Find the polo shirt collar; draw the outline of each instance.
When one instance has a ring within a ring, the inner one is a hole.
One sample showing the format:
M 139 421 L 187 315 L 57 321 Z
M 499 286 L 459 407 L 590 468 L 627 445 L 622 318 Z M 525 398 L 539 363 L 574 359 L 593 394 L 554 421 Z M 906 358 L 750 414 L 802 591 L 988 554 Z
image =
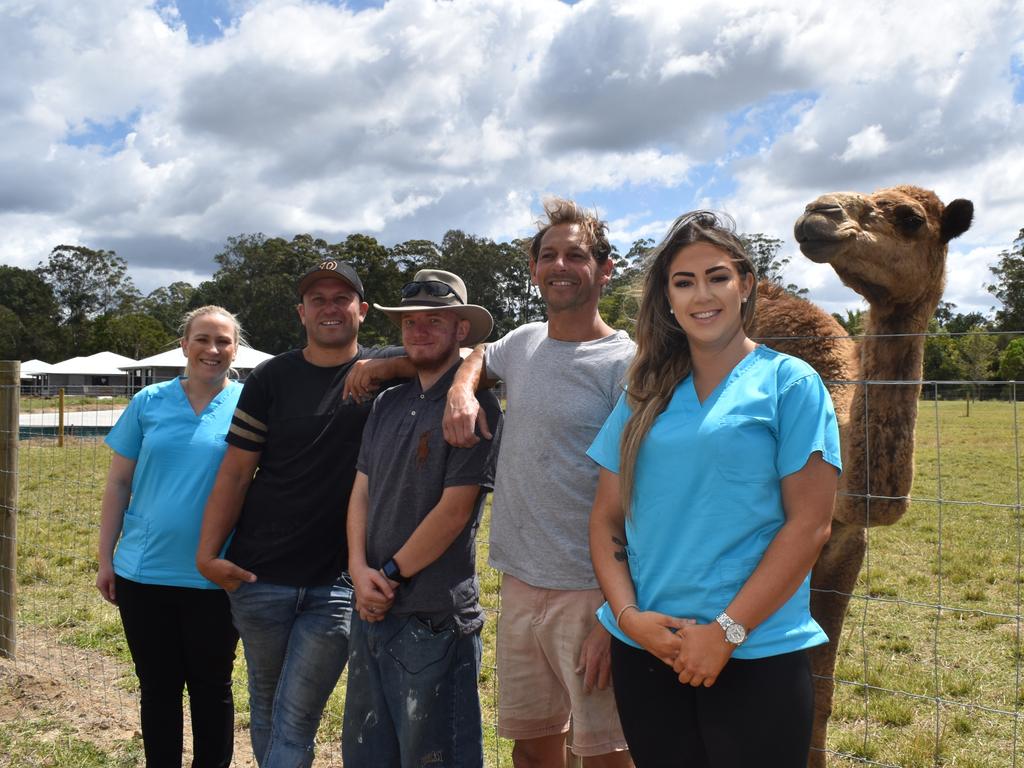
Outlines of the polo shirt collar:
M 415 396 L 423 394 L 425 399 L 433 401 L 441 400 L 446 397 L 455 376 L 456 372 L 463 360 L 460 358 L 426 391 L 422 390 L 418 376 L 414 376 L 411 380 L 412 386 L 410 393 Z

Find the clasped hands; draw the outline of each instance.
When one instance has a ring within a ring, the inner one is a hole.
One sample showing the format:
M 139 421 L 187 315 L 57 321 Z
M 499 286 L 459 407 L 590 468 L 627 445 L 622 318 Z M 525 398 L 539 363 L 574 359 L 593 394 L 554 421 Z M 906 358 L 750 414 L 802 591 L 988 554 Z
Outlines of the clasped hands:
M 722 630 L 716 623 L 697 624 L 695 620 L 673 617 L 654 611 L 630 610 L 621 615 L 619 626 L 628 635 L 650 653 L 675 671 L 681 684 L 709 687 L 713 685 L 734 650 L 734 646 L 726 641 Z
M 382 621 L 393 604 L 395 599 L 395 591 L 400 584 L 387 578 L 380 570 L 365 565 L 351 569 L 350 573 L 355 593 L 355 608 L 362 619 L 370 623 Z

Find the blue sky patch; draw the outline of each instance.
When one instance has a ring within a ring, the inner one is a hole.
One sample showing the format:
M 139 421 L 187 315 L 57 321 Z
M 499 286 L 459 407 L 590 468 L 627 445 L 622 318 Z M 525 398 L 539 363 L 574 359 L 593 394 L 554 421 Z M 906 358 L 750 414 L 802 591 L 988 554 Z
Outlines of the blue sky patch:
M 686 180 L 680 184 L 668 187 L 655 184 L 625 185 L 616 189 L 593 189 L 573 195 L 577 202 L 611 212 L 610 218 L 637 215 L 641 221 L 670 221 L 685 212 L 704 205 L 716 208 L 736 193 L 737 183 L 730 167 L 734 161 L 753 156 L 771 147 L 779 136 L 789 133 L 819 96 L 814 91 L 795 91 L 774 95 L 725 116 L 728 133 L 719 157 L 707 162 L 696 164 L 687 171 Z M 636 224 L 630 223 L 629 228 L 634 229 Z M 662 233 L 652 235 L 657 239 Z M 625 244 L 618 242 L 621 250 Z
M 194 44 L 204 44 L 221 38 L 225 29 L 229 27 L 236 17 L 236 4 L 228 0 L 181 0 L 177 2 L 168 2 L 164 6 L 175 7 L 186 28 L 189 41 Z
M 332 4 L 344 6 L 350 10 L 357 12 L 371 8 L 380 9 L 386 4 L 386 0 L 342 0 L 339 2 L 333 2 Z
M 208 43 L 223 37 L 224 32 L 236 19 L 243 4 L 233 0 L 167 0 L 157 6 L 176 8 L 181 20 L 185 25 L 190 43 L 195 44 Z M 387 0 L 327 0 L 330 5 L 346 8 L 355 12 L 373 8 L 377 9 L 383 7 Z
M 1012 56 L 1010 62 L 1011 79 L 1014 85 L 1014 101 L 1017 103 L 1024 103 L 1024 56 Z
M 82 126 L 69 131 L 65 138 L 65 143 L 71 146 L 80 147 L 98 146 L 102 149 L 104 154 L 115 154 L 123 149 L 126 136 L 133 131 L 139 116 L 139 111 L 135 110 L 123 119 L 106 122 L 97 122 L 87 118 Z
M 626 230 L 635 230 L 645 222 L 656 221 L 661 222 L 674 220 L 679 215 L 698 206 L 700 200 L 706 197 L 716 201 L 726 198 L 736 189 L 733 179 L 714 163 L 706 163 L 689 168 L 685 181 L 673 187 L 650 183 L 642 184 L 627 184 L 614 189 L 595 189 L 575 192 L 570 196 L 578 203 L 588 208 L 597 207 L 607 219 L 627 218 Z M 624 253 L 632 243 L 618 240 L 622 233 L 613 231 L 612 238 Z M 644 235 L 658 239 L 665 233 L 660 230 Z
M 727 115 L 726 119 L 730 130 L 730 141 L 733 142 L 732 151 L 733 155 L 747 156 L 754 155 L 772 145 L 780 134 L 787 134 L 793 130 L 802 116 L 817 99 L 818 94 L 812 91 L 795 91 L 771 96 Z

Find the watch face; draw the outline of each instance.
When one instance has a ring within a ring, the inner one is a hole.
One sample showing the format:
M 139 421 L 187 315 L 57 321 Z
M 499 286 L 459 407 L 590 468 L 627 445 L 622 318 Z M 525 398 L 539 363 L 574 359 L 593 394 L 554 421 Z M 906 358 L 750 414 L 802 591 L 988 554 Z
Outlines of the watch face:
M 743 643 L 746 637 L 746 632 L 742 625 L 733 622 L 725 631 L 727 641 L 736 645 Z

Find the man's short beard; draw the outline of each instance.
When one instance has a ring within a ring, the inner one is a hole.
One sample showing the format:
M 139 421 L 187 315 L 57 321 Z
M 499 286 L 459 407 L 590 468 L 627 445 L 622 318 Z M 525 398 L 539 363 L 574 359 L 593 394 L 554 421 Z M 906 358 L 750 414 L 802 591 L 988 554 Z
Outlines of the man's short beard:
M 427 359 L 417 359 L 410 355 L 409 358 L 415 369 L 419 372 L 433 373 L 445 370 L 453 363 L 452 354 L 459 349 L 458 341 L 454 341 L 452 346 L 438 356 Z

